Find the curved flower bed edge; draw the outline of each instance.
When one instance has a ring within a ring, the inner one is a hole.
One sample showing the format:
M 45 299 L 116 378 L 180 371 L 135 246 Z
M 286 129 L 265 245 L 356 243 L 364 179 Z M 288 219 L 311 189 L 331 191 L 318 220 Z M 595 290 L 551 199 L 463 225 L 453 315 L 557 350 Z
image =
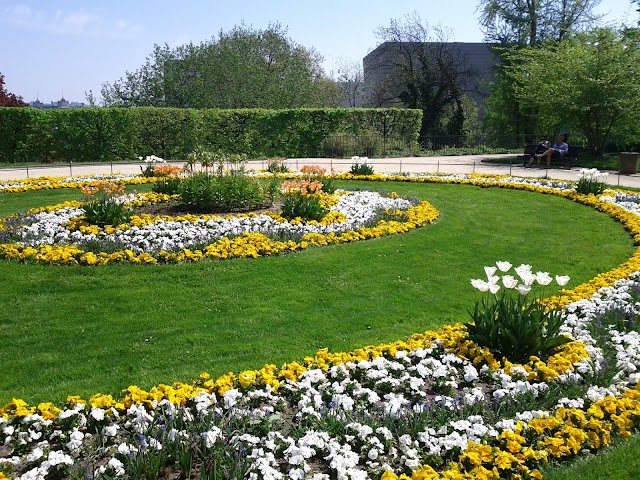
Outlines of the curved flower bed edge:
M 591 404 L 588 409 L 561 407 L 551 415 L 517 423 L 515 429 L 502 431 L 497 444 L 469 443 L 456 462 L 452 462 L 439 472 L 428 466 L 417 466 L 410 477 L 388 470 L 382 476 L 383 480 L 408 479 L 445 479 L 498 478 L 507 470 L 514 472 L 510 478 L 543 478 L 536 466 L 552 458 L 561 459 L 575 456 L 585 449 L 595 451 L 610 443 L 612 433 L 626 438 L 640 426 L 640 382 L 617 396 L 608 396 Z M 225 374 L 213 381 L 205 372 L 198 380 L 188 384 L 158 385 L 147 392 L 131 385 L 118 400 L 103 394 L 95 394 L 87 401 L 69 396 L 67 408 L 86 403 L 92 407 L 123 412 L 133 405 L 140 404 L 152 409 L 161 401 L 168 400 L 175 405 L 185 405 L 203 392 L 222 395 L 231 390 L 249 391 L 255 389 L 278 390 L 284 381 L 299 381 L 301 376 L 313 369 L 327 371 L 330 367 L 360 361 L 369 361 L 383 356 L 394 358 L 398 353 L 426 347 L 438 342 L 461 357 L 468 359 L 477 365 L 487 365 L 491 370 L 524 371 L 529 380 L 547 381 L 572 370 L 577 362 L 589 358 L 584 344 L 577 341 L 568 344 L 545 363 L 533 357 L 527 365 L 517 365 L 495 359 L 491 353 L 467 340 L 463 326 L 455 325 L 416 335 L 405 341 L 366 347 L 351 352 L 331 353 L 322 349 L 312 358 L 307 358 L 302 362 L 289 362 L 279 369 L 272 365 L 266 365 L 259 370 Z M 468 180 L 457 179 L 450 183 L 460 183 L 518 189 L 558 195 L 595 208 L 620 221 L 633 237 L 636 244 L 640 243 L 640 218 L 622 208 L 594 197 L 540 186 L 515 183 L 496 185 L 495 178 L 480 175 Z M 561 308 L 582 299 L 588 299 L 604 287 L 611 287 L 618 281 L 640 270 L 640 248 L 628 261 L 571 290 L 562 290 L 559 295 L 546 299 L 549 308 Z M 62 410 L 49 402 L 32 407 L 17 398 L 0 409 L 0 419 L 23 419 L 36 413 L 49 420 L 56 418 Z M 428 181 L 420 178 L 384 176 L 385 181 Z M 343 175 L 344 179 L 381 180 L 380 176 L 362 177 Z

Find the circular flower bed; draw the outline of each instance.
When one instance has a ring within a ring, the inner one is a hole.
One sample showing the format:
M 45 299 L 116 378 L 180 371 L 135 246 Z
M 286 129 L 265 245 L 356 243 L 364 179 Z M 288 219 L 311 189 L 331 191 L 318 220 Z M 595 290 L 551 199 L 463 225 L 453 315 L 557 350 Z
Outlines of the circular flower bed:
M 470 341 L 463 325 L 454 325 L 412 336 L 407 340 L 336 353 L 320 350 L 312 359 L 223 375 L 215 380 L 204 373 L 195 382 L 156 386 L 147 391 L 132 385 L 117 398 L 99 393 L 88 399 L 69 397 L 65 406 L 43 403 L 32 407 L 17 398 L 0 409 L 0 478 L 168 478 L 335 479 L 456 479 L 541 478 L 540 467 L 551 460 L 560 461 L 603 448 L 616 436 L 627 437 L 640 430 L 640 332 L 635 320 L 640 313 L 640 257 L 637 252 L 628 262 L 546 302 L 551 307 L 563 309 L 564 322 L 561 333 L 573 339 L 545 360 L 533 356 L 523 365 L 494 357 L 489 351 Z M 596 208 L 620 220 L 635 237 L 640 239 L 640 196 L 634 193 L 608 191 L 601 197 L 577 194 L 571 184 L 510 179 L 503 177 L 454 176 L 450 181 L 526 189 L 561 195 Z M 86 226 L 66 221 L 65 230 L 80 233 Z M 430 181 L 423 175 L 410 181 Z M 128 230 L 115 227 L 111 234 Z M 489 272 L 488 284 L 496 285 Z
M 367 191 L 349 192 L 343 191 L 335 195 L 324 194 L 323 200 L 330 211 L 319 221 L 288 220 L 279 212 L 270 212 L 228 215 L 197 215 L 189 214 L 177 216 L 139 214 L 132 217 L 128 223 L 101 227 L 87 223 L 84 219 L 85 211 L 83 202 L 68 202 L 54 206 L 35 209 L 4 219 L 0 225 L 0 258 L 50 263 L 95 265 L 113 262 L 154 263 L 170 263 L 239 257 L 257 257 L 305 249 L 309 247 L 349 242 L 405 232 L 432 222 L 438 217 L 438 213 L 429 203 Z M 115 199 L 116 203 L 131 207 L 155 205 L 170 201 L 173 197 L 165 194 L 146 193 L 124 195 Z

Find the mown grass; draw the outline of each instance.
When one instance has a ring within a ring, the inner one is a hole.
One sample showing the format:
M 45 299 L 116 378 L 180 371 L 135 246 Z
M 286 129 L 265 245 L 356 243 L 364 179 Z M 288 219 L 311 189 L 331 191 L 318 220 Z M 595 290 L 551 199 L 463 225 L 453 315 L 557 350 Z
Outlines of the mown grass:
M 631 480 L 640 478 L 640 436 L 636 435 L 630 439 L 614 441 L 614 445 L 596 454 L 579 459 L 570 464 L 550 465 L 542 471 L 544 480 Z
M 310 250 L 280 257 L 157 267 L 122 265 L 95 268 L 47 266 L 0 262 L 0 302 L 4 307 L 0 312 L 0 404 L 16 396 L 29 401 L 62 400 L 69 394 L 116 393 L 134 383 L 143 388 L 177 380 L 188 381 L 204 371 L 216 374 L 299 359 L 325 347 L 336 352 L 374 343 L 387 342 L 448 323 L 463 321 L 477 296 L 468 279 L 483 276 L 483 267 L 499 259 L 532 264 L 534 268 L 572 276 L 572 287 L 625 261 L 633 251 L 632 243 L 619 224 L 592 209 L 555 197 L 525 192 L 464 186 L 397 183 L 378 184 L 349 182 L 348 187 L 381 188 L 430 200 L 442 213 L 438 223 L 410 233 L 377 240 Z M 80 196 L 75 190 L 0 195 L 1 216 L 36 205 L 51 204 Z

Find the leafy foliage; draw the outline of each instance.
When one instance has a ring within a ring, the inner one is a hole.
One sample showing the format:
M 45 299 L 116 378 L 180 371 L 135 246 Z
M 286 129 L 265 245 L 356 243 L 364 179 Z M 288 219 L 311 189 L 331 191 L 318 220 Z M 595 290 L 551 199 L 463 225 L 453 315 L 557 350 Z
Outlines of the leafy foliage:
M 182 182 L 180 193 L 183 207 L 193 212 L 224 212 L 232 210 L 248 210 L 264 206 L 267 200 L 267 193 L 260 182 L 241 173 L 228 175 L 211 175 L 207 173 L 196 173 L 186 179 Z
M 350 173 L 354 175 L 372 175 L 374 172 L 374 168 L 365 161 L 361 162 L 357 161 L 351 165 Z
M 23 101 L 22 97 L 9 92 L 5 90 L 4 83 L 5 85 L 4 75 L 0 73 L 0 107 L 28 107 L 29 105 Z
M 550 0 L 533 1 L 527 0 L 481 0 L 479 6 L 481 14 L 480 22 L 485 34 L 485 39 L 490 42 L 505 45 L 525 45 L 532 46 L 551 41 L 558 41 L 566 38 L 568 34 L 589 27 L 601 17 L 594 13 L 594 9 L 600 4 L 602 0 L 570 0 L 561 2 Z
M 522 265 L 514 270 L 520 278 L 505 274 L 502 278 L 503 289 L 499 284 L 501 277 L 495 274 L 498 267 L 504 273 L 511 269 L 510 262 L 496 262 L 497 267 L 485 267 L 487 281 L 476 279 L 471 281 L 472 285 L 481 291 L 491 293 L 475 304 L 474 311 L 468 311 L 474 322 L 465 324 L 470 340 L 488 349 L 499 358 L 504 357 L 513 362 L 527 363 L 532 355 L 545 359 L 558 347 L 572 340 L 559 332 L 564 322 L 562 311 L 548 310 L 541 298 L 526 298 L 532 287 L 536 282 L 542 285 L 549 285 L 553 278 L 546 272 L 532 273 L 530 265 Z M 556 280 L 562 287 L 569 281 L 569 277 L 556 276 Z
M 321 67 L 322 57 L 313 50 L 301 46 L 288 37 L 286 29 L 276 22 L 261 30 L 242 24 L 198 45 L 188 44 L 172 49 L 167 45 L 162 47 L 155 45 L 154 50 L 141 68 L 134 72 L 127 72 L 125 76 L 112 84 L 104 83 L 101 92 L 106 106 L 154 106 L 188 108 L 272 108 L 276 109 L 302 107 L 338 106 L 340 90 L 337 84 L 325 76 Z
M 290 193 L 284 197 L 282 208 L 282 214 L 284 218 L 291 219 L 300 218 L 304 220 L 321 220 L 329 211 L 322 206 L 318 197 L 309 195 L 305 195 L 298 193 Z
M 598 29 L 586 34 L 580 35 L 550 46 L 534 49 L 524 49 L 514 54 L 514 60 L 508 72 L 514 83 L 515 95 L 521 103 L 533 107 L 552 125 L 570 124 L 586 137 L 588 148 L 593 155 L 600 156 L 604 151 L 605 143 L 609 140 L 617 140 L 622 143 L 635 141 L 640 131 L 640 85 L 636 80 L 640 75 L 640 49 L 638 45 L 639 33 L 631 31 L 620 33 L 610 29 Z
M 182 179 L 178 177 L 164 176 L 166 177 L 161 177 L 153 184 L 152 189 L 153 192 L 162 194 L 175 195 L 180 193 L 182 186 Z
M 108 225 L 116 226 L 124 223 L 128 223 L 133 214 L 133 210 L 125 205 L 118 197 L 124 194 L 124 184 L 117 184 L 109 183 L 93 187 L 84 187 L 80 190 L 86 196 L 87 202 L 83 208 L 85 209 L 84 219 L 87 223 L 101 227 Z
M 184 159 L 199 146 L 211 151 L 244 154 L 254 157 L 315 157 L 320 153 L 323 140 L 334 132 L 347 129 L 354 134 L 363 131 L 374 131 L 382 135 L 402 137 L 415 143 L 422 113 L 418 110 L 398 109 L 300 109 L 272 110 L 252 109 L 234 110 L 159 108 L 142 107 L 133 109 L 119 108 L 97 108 L 50 110 L 11 108 L 0 108 L 0 161 L 11 162 L 38 161 L 44 157 L 66 162 L 85 162 L 129 160 L 137 156 L 154 154 L 166 159 Z
M 541 302 L 528 300 L 523 296 L 513 297 L 503 292 L 495 298 L 484 298 L 476 304 L 472 313 L 473 323 L 465 323 L 471 340 L 480 345 L 486 347 L 495 355 L 499 357 L 505 357 L 514 362 L 528 362 L 530 356 L 534 355 L 545 359 L 556 348 L 571 341 L 568 337 L 558 334 L 564 320 L 560 311 L 545 312 L 545 307 Z
M 279 158 L 274 159 L 270 159 L 268 164 L 266 170 L 271 173 L 287 173 L 291 171 L 284 162 L 285 159 Z

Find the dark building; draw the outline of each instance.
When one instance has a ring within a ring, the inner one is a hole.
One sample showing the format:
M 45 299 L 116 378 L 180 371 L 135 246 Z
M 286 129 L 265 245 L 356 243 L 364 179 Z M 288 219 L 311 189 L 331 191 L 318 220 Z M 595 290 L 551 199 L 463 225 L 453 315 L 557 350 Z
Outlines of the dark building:
M 402 106 L 399 96 L 406 87 L 398 73 L 398 65 L 408 66 L 410 62 L 419 73 L 419 57 L 433 62 L 433 69 L 440 68 L 443 62 L 447 63 L 446 67 L 460 75 L 463 93 L 476 101 L 482 114 L 482 104 L 488 93 L 486 86 L 493 78 L 497 60 L 492 51 L 492 44 L 483 43 L 435 42 L 417 43 L 409 42 L 384 42 L 363 58 L 365 104 L 369 106 L 382 107 Z M 447 77 L 435 76 L 433 82 L 448 82 Z

